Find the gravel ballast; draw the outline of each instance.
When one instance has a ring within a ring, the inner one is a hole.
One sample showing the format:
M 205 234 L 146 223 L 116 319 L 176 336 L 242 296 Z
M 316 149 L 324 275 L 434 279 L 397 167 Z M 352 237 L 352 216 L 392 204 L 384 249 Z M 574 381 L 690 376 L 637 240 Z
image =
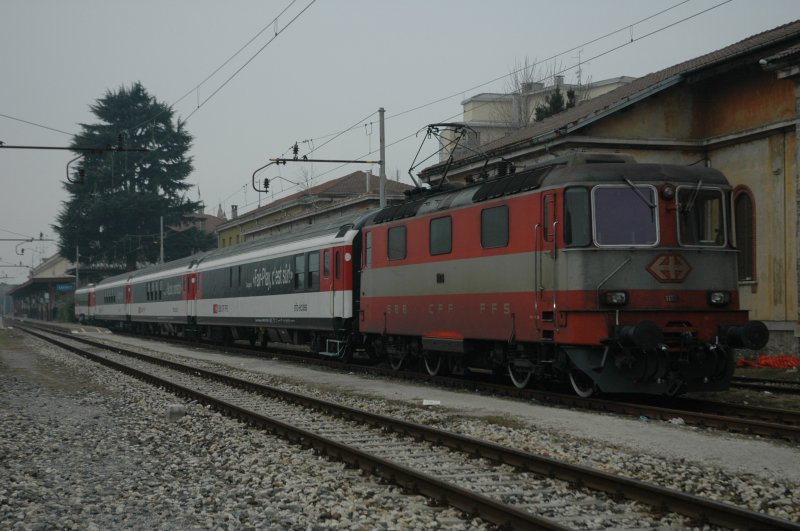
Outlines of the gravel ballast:
M 800 523 L 800 451 L 795 444 L 663 422 L 633 420 L 628 418 L 542 406 L 524 402 L 368 377 L 335 373 L 269 359 L 217 354 L 201 349 L 159 344 L 135 338 L 100 334 L 100 338 L 126 344 L 144 352 L 157 348 L 160 357 L 175 356 L 176 362 L 191 357 L 193 365 L 205 361 L 210 370 L 223 370 L 232 375 L 378 413 L 436 426 L 442 429 L 496 442 L 511 447 L 657 484 L 669 488 L 732 504 Z M 421 406 L 426 398 L 440 405 Z
M 379 484 L 354 471 L 189 403 L 186 416 L 172 423 L 165 416 L 167 405 L 179 402 L 175 397 L 36 343 L 35 351 L 45 351 L 47 372 L 57 371 L 59 384 L 34 385 L 19 376 L 11 388 L 33 396 L 28 405 L 9 406 L 15 391 L 5 392 L 8 368 L 36 358 L 4 352 L 2 366 L 0 473 L 15 471 L 11 482 L 0 483 L 0 527 L 43 528 L 76 526 L 85 529 L 90 522 L 99 529 L 107 527 L 329 529 L 481 529 L 485 523 L 467 519 L 455 510 L 427 507 L 423 498 L 403 495 L 397 488 Z M 543 407 L 517 401 L 478 396 L 303 367 L 267 359 L 224 355 L 103 334 L 102 338 L 124 343 L 167 357 L 191 356 L 196 364 L 306 394 L 488 440 L 753 509 L 793 521 L 800 521 L 800 482 L 794 461 L 768 463 L 772 457 L 800 455 L 792 445 L 668 424 L 631 421 L 610 416 Z M 20 452 L 25 438 L 44 441 L 33 446 L 39 449 L 8 461 L 5 432 L 14 431 L 15 451 Z M 731 463 L 720 448 L 742 445 L 756 453 L 752 463 Z M 33 518 L 11 519 L 9 506 L 20 512 L 19 496 Z M 704 441 L 695 458 L 680 449 L 693 441 Z M 28 426 L 34 424 L 58 425 L 53 435 Z M 435 398 L 441 405 L 422 407 L 424 398 Z M 8 412 L 21 416 L 6 429 Z M 606 433 L 617 428 L 619 441 L 610 440 Z M 52 469 L 49 474 L 31 476 L 43 467 Z M 53 522 L 48 504 L 61 516 Z M 33 369 L 24 367 L 12 370 L 35 374 Z M 710 448 L 717 459 L 702 458 Z M 59 456 L 45 450 L 57 446 Z M 569 425 L 570 417 L 579 417 L 577 424 Z
M 180 402 L 175 396 L 32 340 L 8 339 L 21 334 L 0 330 L 0 442 L 0 528 L 5 529 L 334 529 L 486 529 L 484 521 L 467 519 L 454 509 L 430 507 L 424 497 L 409 495 L 305 449 L 236 422 L 196 404 L 186 404 L 185 414 L 172 421 L 167 413 L 169 406 Z

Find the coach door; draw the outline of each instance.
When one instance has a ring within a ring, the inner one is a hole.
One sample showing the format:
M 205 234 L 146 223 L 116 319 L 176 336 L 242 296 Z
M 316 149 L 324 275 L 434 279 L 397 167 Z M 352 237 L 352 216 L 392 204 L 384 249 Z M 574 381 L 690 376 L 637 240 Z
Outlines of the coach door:
M 557 197 L 555 192 L 543 194 L 540 212 L 540 219 L 535 229 L 535 281 L 536 287 L 535 300 L 536 324 L 542 335 L 542 339 L 553 339 L 556 328 L 558 282 L 557 281 L 557 260 L 558 256 L 557 247 L 557 232 L 559 223 L 557 213 Z
M 132 306 L 133 302 L 132 291 L 132 286 L 130 283 L 126 283 L 124 290 L 124 313 L 126 320 L 130 320 L 132 313 Z
M 337 317 L 343 317 L 345 314 L 345 305 L 346 303 L 344 293 L 343 251 L 342 248 L 336 248 L 331 251 L 332 255 L 331 273 L 332 277 L 331 292 L 331 304 L 332 316 Z
M 197 276 L 197 273 L 191 273 L 184 276 L 184 291 L 186 303 L 186 314 L 189 321 L 193 321 L 196 316 Z

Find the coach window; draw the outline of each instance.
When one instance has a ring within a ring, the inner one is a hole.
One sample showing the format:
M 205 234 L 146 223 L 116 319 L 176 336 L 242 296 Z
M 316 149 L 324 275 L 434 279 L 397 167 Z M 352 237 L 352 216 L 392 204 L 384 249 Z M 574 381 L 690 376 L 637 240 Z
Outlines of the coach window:
M 738 250 L 737 256 L 738 266 L 738 281 L 743 282 L 755 282 L 755 218 L 752 195 L 749 189 L 745 187 L 739 187 L 734 193 L 734 225 L 735 245 Z
M 305 289 L 305 255 L 301 254 L 302 255 L 296 255 L 294 260 L 295 264 L 294 279 L 294 290 L 301 290 Z
M 367 267 L 371 267 L 372 261 L 372 232 L 366 232 L 365 239 L 365 246 L 364 257 L 365 255 L 364 266 Z
M 327 279 L 330 275 L 330 252 L 329 250 L 325 250 L 323 256 L 324 256 L 323 261 L 323 276 Z
M 504 247 L 508 245 L 509 237 L 508 206 L 504 205 L 483 209 L 481 212 L 481 244 L 483 248 Z
M 565 245 L 574 247 L 581 246 L 588 246 L 591 242 L 591 229 L 590 200 L 588 190 L 582 187 L 573 187 L 565 190 L 564 197 L 564 241 Z
M 320 273 L 319 252 L 308 253 L 308 266 L 307 281 L 308 289 L 313 290 L 318 290 L 320 283 Z
M 388 229 L 388 250 L 387 254 L 389 260 L 398 260 L 406 258 L 406 226 L 396 226 Z
M 449 254 L 452 249 L 452 220 L 449 216 L 431 220 L 429 229 L 430 235 L 429 247 L 431 255 Z

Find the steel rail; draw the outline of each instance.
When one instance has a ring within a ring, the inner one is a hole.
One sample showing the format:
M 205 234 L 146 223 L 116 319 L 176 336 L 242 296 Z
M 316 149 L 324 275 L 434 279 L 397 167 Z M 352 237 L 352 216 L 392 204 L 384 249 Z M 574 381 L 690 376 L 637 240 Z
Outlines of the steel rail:
M 800 381 L 745 377 L 734 377 L 731 386 L 734 387 L 759 391 L 766 391 L 778 394 L 800 394 Z
M 76 341 L 174 369 L 222 382 L 230 385 L 354 420 L 389 429 L 396 432 L 538 474 L 567 481 L 579 487 L 585 487 L 650 505 L 660 510 L 667 510 L 702 521 L 725 527 L 755 529 L 800 529 L 797 524 L 761 513 L 589 468 L 562 462 L 489 442 L 334 403 L 265 385 L 150 356 L 136 352 L 61 333 Z M 277 433 L 298 442 L 305 440 L 316 442 L 309 445 L 324 453 L 333 451 L 333 456 L 372 472 L 379 471 L 381 476 L 440 501 L 444 500 L 459 509 L 479 515 L 494 523 L 516 527 L 515 520 L 504 520 L 496 501 L 485 498 L 493 504 L 483 505 L 468 497 L 475 494 L 455 486 L 457 492 L 442 494 L 446 484 L 404 468 L 393 472 L 395 465 L 371 456 L 364 462 L 347 453 L 340 443 L 330 441 L 334 447 L 324 446 L 320 437 L 301 430 L 302 435 L 291 435 L 290 427 L 283 426 Z M 232 405 L 231 415 L 244 420 L 247 413 Z M 358 455 L 363 452 L 349 448 Z
M 282 350 L 269 352 L 283 359 L 327 367 L 337 370 L 358 371 L 412 381 L 424 381 L 455 389 L 466 389 L 539 402 L 548 405 L 618 414 L 636 418 L 644 417 L 666 421 L 679 418 L 686 424 L 791 441 L 800 441 L 800 412 L 690 399 L 680 397 L 669 398 L 670 402 L 679 404 L 680 408 L 664 406 L 660 397 L 641 397 L 637 403 L 614 399 L 590 397 L 582 398 L 570 393 L 563 393 L 534 389 L 519 389 L 509 386 L 442 376 L 432 377 L 409 371 L 399 371 L 309 357 L 293 351 Z M 255 350 L 237 346 L 224 346 L 224 352 L 253 356 Z M 159 337 L 158 340 L 184 344 L 191 343 L 186 340 Z M 59 328 L 47 326 L 47 328 L 57 332 Z
M 525 530 L 530 529 L 560 531 L 569 531 L 568 527 L 490 498 L 359 450 L 314 433 L 248 410 L 227 402 L 144 372 L 43 335 L 21 326 L 24 331 L 59 347 L 146 382 L 166 389 L 179 396 L 200 402 L 243 422 L 259 427 L 273 434 L 314 450 L 325 456 L 339 460 L 390 481 L 412 492 L 446 503 L 471 515 L 476 515 L 488 521 L 507 528 Z M 228 381 L 227 377 L 199 369 L 183 366 L 189 372 L 201 376 L 214 375 L 216 381 Z M 107 349 L 122 354 L 128 354 L 122 349 L 97 344 L 93 346 Z M 137 358 L 153 362 L 166 361 L 139 354 Z M 174 368 L 181 365 L 167 362 L 157 364 Z M 241 380 L 250 389 L 255 389 L 255 384 Z

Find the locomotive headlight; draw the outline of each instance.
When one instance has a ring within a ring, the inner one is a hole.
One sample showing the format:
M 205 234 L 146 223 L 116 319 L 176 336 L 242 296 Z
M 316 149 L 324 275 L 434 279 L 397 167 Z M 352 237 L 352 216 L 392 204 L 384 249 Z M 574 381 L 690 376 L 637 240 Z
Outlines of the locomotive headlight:
M 723 306 L 729 304 L 731 299 L 729 292 L 721 291 L 713 291 L 708 293 L 708 299 L 710 304 L 716 306 Z
M 663 186 L 661 190 L 661 196 L 664 200 L 669 201 L 673 199 L 675 194 L 675 189 L 672 185 L 668 184 Z
M 623 291 L 610 291 L 604 293 L 603 299 L 606 305 L 615 306 L 622 306 L 628 303 L 628 296 L 627 292 Z

